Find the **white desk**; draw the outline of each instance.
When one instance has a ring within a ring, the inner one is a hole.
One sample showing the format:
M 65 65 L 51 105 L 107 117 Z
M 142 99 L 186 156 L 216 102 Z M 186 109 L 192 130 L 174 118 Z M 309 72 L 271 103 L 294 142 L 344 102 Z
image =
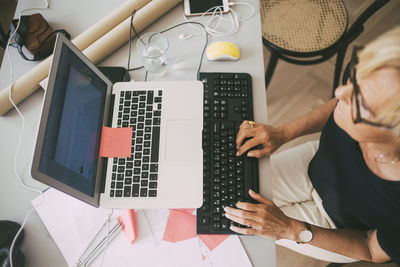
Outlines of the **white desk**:
M 262 51 L 260 15 L 257 0 L 245 0 L 255 6 L 257 11 L 253 18 L 241 24 L 240 30 L 237 34 L 219 38 L 211 37 L 210 41 L 227 40 L 235 43 L 241 48 L 241 59 L 236 62 L 211 62 L 204 58 L 201 72 L 247 72 L 251 74 L 253 83 L 253 96 L 255 121 L 267 123 L 267 114 L 266 97 L 264 83 L 264 71 Z M 12 110 L 0 118 L 0 168 L 1 172 L 0 191 L 0 219 L 14 220 L 21 223 L 26 213 L 31 207 L 30 201 L 37 195 L 24 189 L 18 182 L 13 170 L 14 155 L 18 139 L 18 134 L 21 127 L 21 121 L 16 111 Z M 50 23 L 54 29 L 65 28 L 75 37 L 81 32 L 119 5 L 125 0 L 88 0 L 84 1 L 74 0 L 65 1 L 59 0 L 50 1 L 50 9 L 41 12 Z M 149 75 L 148 80 L 192 80 L 196 78 L 196 73 L 205 38 L 201 34 L 185 40 L 178 39 L 179 34 L 198 31 L 186 25 L 166 33 L 170 43 L 169 55 L 171 59 L 171 63 L 165 75 L 160 76 Z M 25 229 L 26 234 L 22 249 L 26 257 L 26 266 L 66 266 L 63 257 L 38 216 L 35 212 L 29 219 Z M 32 179 L 30 175 L 30 169 L 43 96 L 44 92 L 40 89 L 18 106 L 25 117 L 25 129 L 23 133 L 21 150 L 18 156 L 18 166 L 17 170 L 27 184 L 43 190 L 46 186 Z M 275 266 L 275 245 L 273 241 L 264 238 L 252 236 L 242 236 L 241 240 L 254 266 Z M 183 21 L 183 4 L 176 7 L 145 31 L 160 31 Z M 265 158 L 259 161 L 260 185 L 261 193 L 271 199 L 272 193 L 269 159 Z M 22 60 L 15 48 L 10 48 L 10 53 L 13 64 L 14 80 L 38 64 Z M 128 47 L 127 43 L 99 64 L 105 66 L 127 66 Z M 6 54 L 0 72 L 0 89 L 5 88 L 9 83 L 10 67 Z M 42 6 L 43 2 L 39 0 L 19 1 L 17 12 L 26 8 Z M 133 45 L 131 66 L 142 65 Z M 144 79 L 144 70 L 130 72 L 133 79 L 140 81 Z M 245 16 L 249 15 L 249 10 L 245 7 L 237 7 Z

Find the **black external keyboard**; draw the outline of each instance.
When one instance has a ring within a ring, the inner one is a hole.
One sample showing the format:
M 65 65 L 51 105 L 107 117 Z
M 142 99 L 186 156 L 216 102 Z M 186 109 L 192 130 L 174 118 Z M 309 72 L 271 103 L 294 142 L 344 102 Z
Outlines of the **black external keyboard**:
M 243 120 L 253 120 L 252 86 L 251 75 L 244 73 L 200 73 L 200 79 L 204 85 L 204 112 L 203 141 L 203 175 L 204 185 L 203 206 L 197 210 L 197 234 L 236 234 L 229 229 L 231 222 L 224 215 L 224 206 L 230 206 L 235 207 L 236 201 L 254 202 L 248 194 L 248 189 L 259 192 L 258 165 L 257 159 L 244 156 L 236 157 L 236 135 Z

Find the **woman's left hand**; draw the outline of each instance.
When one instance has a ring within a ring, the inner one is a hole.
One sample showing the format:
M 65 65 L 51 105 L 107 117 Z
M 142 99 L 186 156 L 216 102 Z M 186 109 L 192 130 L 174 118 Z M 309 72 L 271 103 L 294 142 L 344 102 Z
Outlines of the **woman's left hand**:
M 228 206 L 224 208 L 226 218 L 227 218 L 237 223 L 248 226 L 250 228 L 244 228 L 233 226 L 233 225 L 229 228 L 233 231 L 241 234 L 258 235 L 270 238 L 276 240 L 284 238 L 287 239 L 296 240 L 294 234 L 294 225 L 299 222 L 287 216 L 271 201 L 258 194 L 251 190 L 249 190 L 249 195 L 261 204 L 255 204 L 244 202 L 238 202 L 236 205 L 237 209 Z

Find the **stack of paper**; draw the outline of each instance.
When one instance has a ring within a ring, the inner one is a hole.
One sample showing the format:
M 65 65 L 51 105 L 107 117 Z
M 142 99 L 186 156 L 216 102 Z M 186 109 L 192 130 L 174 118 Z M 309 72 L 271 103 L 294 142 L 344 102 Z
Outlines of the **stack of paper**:
M 241 243 L 237 236 L 196 236 L 195 229 L 195 215 L 192 214 L 193 210 L 182 210 L 150 209 L 148 210 L 136 210 L 137 239 L 131 244 L 124 234 L 119 234 L 109 245 L 104 259 L 103 266 L 117 266 L 121 267 L 128 266 L 169 266 L 174 267 L 185 266 L 211 266 L 215 267 L 232 266 L 238 266 L 243 267 L 252 266 Z M 50 189 L 44 193 L 46 199 L 36 209 L 38 213 L 67 262 L 69 266 L 74 266 L 82 253 L 104 223 L 107 217 L 105 209 L 95 208 L 54 189 Z M 123 211 L 114 209 L 113 214 L 112 225 L 116 224 L 116 217 Z M 93 266 L 99 266 L 102 255 L 93 262 Z M 41 196 L 31 201 L 34 205 L 41 201 Z

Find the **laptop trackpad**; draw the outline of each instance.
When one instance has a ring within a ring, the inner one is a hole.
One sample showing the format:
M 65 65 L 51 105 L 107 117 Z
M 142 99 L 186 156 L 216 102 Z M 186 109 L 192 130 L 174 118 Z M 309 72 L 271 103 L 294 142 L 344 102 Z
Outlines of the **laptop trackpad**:
M 198 121 L 194 120 L 168 120 L 167 123 L 166 146 L 166 161 L 188 161 L 201 160 L 201 152 L 199 155 L 199 148 L 201 148 L 201 131 L 198 127 Z

